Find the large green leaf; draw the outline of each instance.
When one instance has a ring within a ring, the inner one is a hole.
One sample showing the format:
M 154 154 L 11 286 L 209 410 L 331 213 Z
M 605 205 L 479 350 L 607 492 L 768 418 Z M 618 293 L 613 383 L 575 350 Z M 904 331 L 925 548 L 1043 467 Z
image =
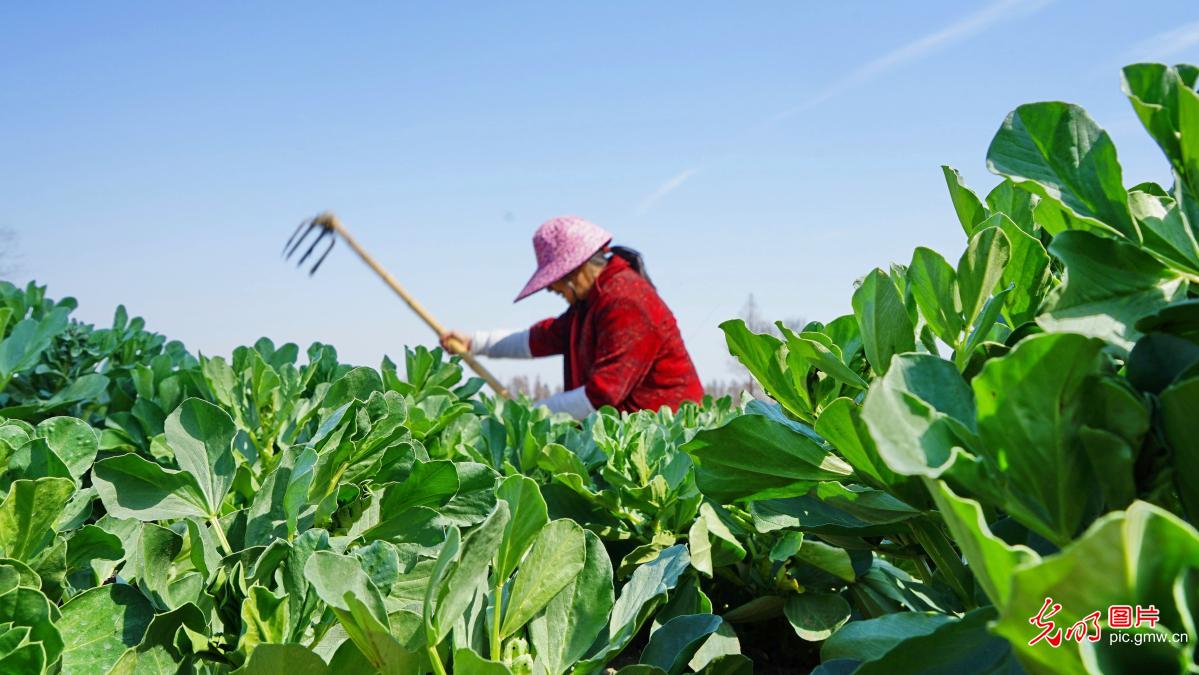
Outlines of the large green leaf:
M 1023 231 L 1031 236 L 1037 236 L 1037 228 L 1034 222 L 1033 212 L 1039 198 L 1030 192 L 1017 188 L 1010 179 L 1004 179 L 987 195 L 986 204 L 992 215 L 1001 213 L 1009 218 Z
M 257 649 L 259 645 L 266 643 L 280 643 L 288 638 L 288 597 L 284 595 L 277 595 L 261 585 L 254 585 L 248 589 L 245 600 L 241 606 L 242 631 L 238 648 L 249 653 Z
M 93 483 L 107 511 L 116 518 L 131 518 L 144 521 L 152 521 L 175 518 L 208 517 L 206 499 L 192 476 L 186 472 L 169 470 L 136 454 L 128 453 L 97 462 L 93 467 Z
M 245 665 L 234 672 L 238 675 L 328 675 L 330 671 L 325 662 L 312 651 L 299 644 L 261 644 L 251 654 Z
M 303 448 L 298 454 L 294 448 L 285 451 L 279 464 L 263 483 L 260 490 L 256 492 L 247 513 L 245 541 L 247 545 L 268 545 L 277 538 L 290 538 L 296 534 L 301 511 L 308 507 L 308 492 L 312 482 L 314 468 L 317 458 L 316 452 L 311 448 Z
M 1062 609 L 1050 619 L 1064 630 L 1097 610 L 1103 617 L 1110 605 L 1155 606 L 1159 613 L 1159 626 L 1170 633 L 1190 632 L 1187 643 L 1153 645 L 1168 652 L 1174 664 L 1181 664 L 1182 648 L 1199 638 L 1183 617 L 1189 612 L 1179 605 L 1175 591 L 1177 581 L 1187 569 L 1199 567 L 1199 533 L 1183 521 L 1157 507 L 1137 501 L 1126 511 L 1109 513 L 1091 525 L 1084 535 L 1057 554 L 1043 559 L 1039 564 L 1022 566 L 1012 574 L 1010 599 L 1001 609 L 995 631 L 1010 641 L 1024 665 L 1034 672 L 1082 673 L 1092 671 L 1084 666 L 1083 648 L 1078 642 L 1064 641 L 1056 650 L 1043 641 L 1029 645 L 1040 631 L 1030 623 L 1048 597 Z M 1085 658 L 1102 662 L 1121 648 L 1105 639 L 1084 649 L 1094 651 Z M 1155 654 L 1147 650 L 1142 654 L 1147 660 Z
M 832 444 L 840 455 L 845 458 L 864 481 L 876 488 L 889 491 L 911 504 L 918 506 L 928 503 L 927 493 L 921 484 L 891 470 L 880 456 L 861 416 L 861 406 L 847 398 L 839 398 L 826 406 L 814 429 Z
M 1145 239 L 1144 248 L 1174 269 L 1194 275 L 1199 272 L 1199 242 L 1176 202 L 1172 199 L 1135 189 L 1129 193 L 1130 208 L 1141 227 Z
M 387 612 L 380 592 L 363 569 L 360 561 L 352 556 L 340 555 L 330 551 L 314 551 L 305 564 L 304 575 L 317 595 L 334 610 L 348 614 L 352 611 L 345 597 L 351 596 L 361 601 L 367 610 L 380 624 L 387 625 Z
M 710 577 L 714 574 L 714 568 L 739 562 L 747 552 L 708 502 L 700 505 L 699 514 L 688 532 L 688 539 L 691 562 L 695 568 Z
M 496 491 L 497 498 L 506 502 L 510 512 L 510 517 L 497 553 L 495 564 L 495 577 L 502 583 L 508 579 L 543 528 L 549 521 L 546 504 L 535 481 L 525 476 L 516 475 L 503 479 Z
M 493 510 L 497 501 L 496 487 L 499 477 L 495 471 L 485 464 L 475 462 L 455 461 L 454 466 L 458 481 L 458 490 L 448 502 L 437 509 L 446 522 L 462 527 L 468 527 L 482 522 Z
M 1199 343 L 1199 299 L 1188 299 L 1171 304 L 1140 320 L 1135 327 L 1140 331 L 1147 333 L 1160 332 L 1178 336 Z
M 865 276 L 859 287 L 855 290 L 852 300 L 855 315 L 860 326 L 863 343 L 869 363 L 876 373 L 883 374 L 889 367 L 893 354 L 915 351 L 915 328 L 902 299 L 890 276 L 878 268 Z
M 913 295 L 921 314 L 936 335 L 948 345 L 957 345 L 963 327 L 957 290 L 956 272 L 938 252 L 919 246 L 913 253 L 907 276 Z
M 946 165 L 942 165 L 942 170 L 956 214 L 968 238 L 974 234 L 976 226 L 988 217 L 988 211 L 976 193 L 965 185 L 959 172 L 955 169 Z
M 960 673 L 1019 673 L 1023 671 L 1015 661 L 1011 645 L 1005 640 L 993 634 L 987 627 L 997 614 L 993 607 L 985 607 L 968 613 L 959 620 L 947 622 L 937 627 L 930 633 L 912 636 L 900 642 L 880 657 L 865 662 L 854 672 L 863 675 L 956 675 Z
M 802 359 L 842 383 L 861 389 L 866 389 L 868 385 L 864 379 L 845 364 L 840 348 L 825 334 L 813 331 L 805 331 L 797 334 L 780 323 L 779 328 L 786 340 L 789 358 L 794 356 Z
M 1003 270 L 1010 258 L 1010 243 L 1000 227 L 992 225 L 978 230 L 970 239 L 967 249 L 960 258 L 956 276 L 960 310 L 963 314 L 963 324 L 968 326 L 974 323 L 1002 277 Z
M 858 485 L 846 485 L 831 481 L 821 483 L 808 494 L 800 497 L 757 501 L 748 506 L 758 532 L 768 532 L 787 528 L 822 534 L 852 536 L 877 536 L 905 530 L 906 526 L 898 525 L 919 515 L 920 511 L 897 499 L 887 492 Z M 923 488 L 919 483 L 912 481 L 911 486 Z
M 970 437 L 975 424 L 975 407 L 972 392 L 953 364 L 936 356 L 921 354 L 908 354 L 896 359 L 891 370 L 870 388 L 863 405 L 862 416 L 880 455 L 891 470 L 903 475 L 936 477 L 951 466 L 955 449 L 971 446 Z
M 1152 423 L 1149 402 L 1146 397 L 1133 389 L 1125 379 L 1108 374 L 1095 380 L 1085 388 L 1084 398 L 1085 422 L 1079 430 L 1079 436 L 1093 466 L 1106 509 L 1111 510 L 1128 507 L 1138 493 L 1138 473 L 1136 465 Z
M 1167 443 L 1173 452 L 1172 457 L 1179 496 L 1192 522 L 1199 522 L 1199 469 L 1199 413 L 1199 377 L 1191 377 L 1175 384 L 1161 393 L 1160 398 L 1161 429 Z
M 0 340 L 0 390 L 4 389 L 10 378 L 18 372 L 32 367 L 58 334 L 66 330 L 70 308 L 59 306 L 52 310 L 40 320 L 31 318 L 18 322 L 6 338 Z
M 722 427 L 702 431 L 680 449 L 691 455 L 696 463 L 696 480 L 701 492 L 715 501 L 724 502 L 794 496 L 805 493 L 820 481 L 843 479 L 852 474 L 851 468 L 842 461 L 787 425 L 760 415 L 745 415 L 734 419 Z
M 803 640 L 815 642 L 827 639 L 850 619 L 852 610 L 850 606 L 841 595 L 834 593 L 823 593 L 810 591 L 789 597 L 784 607 L 784 613 L 795 632 Z
M 30 561 L 41 552 L 54 535 L 52 527 L 75 489 L 73 482 L 65 478 L 44 477 L 33 480 L 15 480 L 0 506 L 0 555 L 25 562 Z
M 1149 333 L 1140 338 L 1130 353 L 1126 363 L 1128 382 L 1138 390 L 1157 395 L 1180 378 L 1188 376 L 1190 369 L 1199 362 L 1199 343 L 1167 333 Z
M 902 612 L 869 619 L 849 622 L 824 642 L 821 648 L 821 660 L 826 661 L 843 658 L 859 661 L 868 661 L 880 658 L 906 640 L 931 633 L 952 620 L 950 616 L 932 613 Z
M 86 588 L 106 580 L 117 564 L 125 558 L 125 552 L 120 538 L 95 525 L 87 525 L 73 531 L 67 541 L 66 559 L 68 576 L 78 572 L 81 577 L 72 580 L 72 585 L 78 588 Z
M 79 480 L 91 467 L 98 452 L 98 438 L 92 427 L 82 420 L 69 417 L 54 417 L 41 422 L 37 427 L 37 434 L 45 439 L 46 443 L 63 462 L 73 478 Z
M 323 413 L 337 409 L 353 401 L 367 401 L 372 393 L 383 391 L 382 379 L 378 371 L 372 368 L 364 367 L 355 367 L 346 372 L 338 378 L 329 386 L 319 404 L 317 410 Z
M 726 619 L 721 622 L 715 633 L 708 635 L 687 663 L 688 668 L 705 675 L 750 675 L 753 670 L 753 664 L 748 657 L 741 656 L 741 642 L 733 628 L 733 624 Z M 707 613 L 711 608 L 706 608 L 698 614 Z
M 236 430 L 230 417 L 224 410 L 201 399 L 192 398 L 186 400 L 168 416 L 164 426 L 166 437 L 181 470 L 192 475 L 203 497 L 207 516 L 220 516 L 220 506 L 233 481 L 236 467 L 232 444 Z
M 431 603 L 435 609 L 431 617 L 429 640 L 438 643 L 446 636 L 473 599 L 478 585 L 486 583 L 487 571 L 497 552 L 510 516 L 507 503 L 500 500 L 489 517 L 462 540 L 460 547 L 448 540 L 445 549 L 438 558 L 436 571 L 429 583 L 430 592 L 426 600 L 426 612 Z M 457 528 L 450 528 L 451 536 L 457 537 Z
M 1011 250 L 1001 276 L 1001 285 L 1012 290 L 1005 296 L 1004 303 L 1010 326 L 1014 327 L 1034 319 L 1048 289 L 1051 280 L 1050 257 L 1039 239 L 1029 234 L 1005 214 L 996 214 L 988 222 L 997 225 L 1007 238 Z
M 131 577 L 136 576 L 142 589 L 155 603 L 159 608 L 175 609 L 187 603 L 197 602 L 202 591 L 203 579 L 198 572 L 179 572 L 176 568 L 176 561 L 183 549 L 184 538 L 171 529 L 151 523 L 142 523 L 139 551 L 140 557 L 122 570 Z
M 729 352 L 738 359 L 771 396 L 793 414 L 801 418 L 810 416 L 811 406 L 788 370 L 782 342 L 774 336 L 754 333 L 750 331 L 743 320 L 738 319 L 722 322 L 719 327 L 724 331 Z
M 1199 216 L 1194 207 L 1195 196 L 1199 194 L 1199 93 L 1194 90 L 1193 85 L 1198 76 L 1195 66 L 1187 66 L 1183 78 L 1190 82 L 1191 86 L 1177 88 L 1178 119 L 1179 141 L 1182 154 L 1182 168 L 1174 170 L 1177 177 L 1175 195 L 1181 204 L 1185 217 L 1193 229 L 1199 226 Z M 1184 67 L 1179 65 L 1178 70 L 1183 73 Z
M 365 532 L 367 538 L 394 538 L 409 530 L 416 518 L 416 510 L 428 508 L 435 509 L 446 505 L 460 489 L 459 475 L 454 463 L 445 459 L 426 462 L 416 462 L 410 475 L 403 482 L 386 487 L 379 505 L 379 521 Z
M 5 672 L 34 674 L 43 672 L 46 665 L 46 655 L 43 644 L 36 643 L 25 643 L 0 656 L 0 668 Z M 12 629 L 12 632 L 17 632 L 25 629 Z M 14 635 L 14 640 L 18 637 L 23 638 L 23 635 Z
M 304 569 L 304 575 L 317 595 L 329 606 L 354 644 L 374 667 L 387 672 L 414 673 L 420 661 L 416 654 L 406 649 L 391 633 L 391 626 L 381 593 L 368 576 L 357 559 L 327 551 L 316 551 L 309 557 Z
M 1070 540 L 1081 526 L 1095 481 L 1094 471 L 1078 436 L 1085 411 L 1084 389 L 1101 366 L 1102 341 L 1070 333 L 1041 334 L 1024 339 L 1007 356 L 989 361 L 972 383 L 978 407 L 978 429 L 983 442 L 977 449 L 1001 468 L 1011 501 L 1004 506 L 1018 519 L 1060 545 Z
M 506 638 L 522 627 L 556 595 L 566 587 L 584 567 L 586 556 L 586 545 L 582 527 L 573 521 L 563 519 L 553 521 L 543 527 L 533 542 L 514 579 L 506 606 L 500 631 L 501 638 Z
M 983 509 L 977 501 L 957 496 L 944 482 L 937 481 L 929 487 L 940 513 L 953 535 L 975 578 L 995 605 L 1003 606 L 1009 597 L 1012 573 L 1021 565 L 1039 559 L 1035 552 L 1025 546 L 1008 544 L 992 533 L 984 517 Z
M 633 638 L 678 582 L 680 576 L 688 567 L 689 561 L 685 545 L 675 545 L 664 550 L 653 560 L 640 566 L 635 570 L 614 604 L 609 620 L 607 635 L 598 639 L 585 660 L 579 662 L 574 671 L 581 674 L 593 673 L 622 651 Z
M 64 648 L 63 638 L 54 623 L 60 617 L 60 611 L 37 589 L 18 585 L 0 594 L 0 626 L 6 626 L 22 628 L 23 638 L 33 645 L 34 649 L 26 651 L 18 656 L 4 657 L 0 664 L 17 672 L 23 672 L 16 666 L 30 664 L 52 664 L 58 660 Z M 36 656 L 37 651 L 41 653 L 40 661 Z M 32 672 L 40 672 L 35 668 Z
M 708 637 L 716 632 L 724 623 L 722 618 L 711 614 L 682 615 L 671 619 L 651 635 L 649 641 L 641 655 L 640 663 L 657 667 L 671 675 L 681 673 L 696 652 Z
M 806 537 L 796 555 L 797 558 L 805 563 L 841 579 L 847 582 L 851 582 L 855 579 L 856 575 L 849 552 L 845 549 L 818 541 L 810 537 Z
M 65 645 L 62 657 L 63 672 L 105 672 L 117 662 L 124 650 L 139 645 L 154 614 L 150 602 L 135 588 L 122 584 L 112 584 L 92 589 L 77 596 L 62 607 L 62 616 L 56 625 L 62 635 Z
M 1122 71 L 1122 89 L 1129 98 L 1135 111 L 1146 129 L 1162 149 L 1176 171 L 1183 172 L 1186 167 L 1183 141 L 1192 147 L 1199 139 L 1181 138 L 1179 132 L 1182 127 L 1180 109 L 1185 103 L 1180 98 L 1194 88 L 1196 81 L 1196 70 L 1192 67 L 1172 68 L 1161 64 L 1149 63 L 1127 65 Z
M 469 649 L 459 648 L 454 652 L 453 663 L 453 672 L 460 675 L 512 675 L 512 670 L 502 662 L 488 660 Z
M 1066 281 L 1049 293 L 1037 322 L 1045 331 L 1068 331 L 1101 338 L 1124 350 L 1130 349 L 1139 336 L 1135 326 L 1137 320 L 1153 313 L 1186 293 L 1186 283 L 1164 265 L 1132 244 L 1083 232 L 1063 232 L 1054 238 L 1049 251 L 1066 265 Z
M 987 154 L 988 168 L 1043 198 L 1059 202 L 1072 213 L 1139 243 L 1142 237 L 1130 213 L 1115 148 L 1108 134 L 1099 127 L 1081 107 L 1061 102 L 1043 102 L 1023 105 L 1010 113 L 993 139 Z
M 612 564 L 601 540 L 593 532 L 585 531 L 586 545 L 586 556 L 583 568 L 547 605 L 542 613 L 532 619 L 529 624 L 529 634 L 539 662 L 549 675 L 560 675 L 568 670 L 572 664 L 584 655 L 606 625 L 614 600 Z

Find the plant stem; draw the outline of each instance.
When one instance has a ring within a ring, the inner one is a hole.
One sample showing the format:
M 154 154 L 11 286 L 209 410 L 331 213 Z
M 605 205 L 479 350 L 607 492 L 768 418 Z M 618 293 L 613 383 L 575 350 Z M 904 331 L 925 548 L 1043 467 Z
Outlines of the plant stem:
M 426 648 L 435 674 L 438 675 L 447 675 L 447 672 L 439 656 L 436 645 L 430 645 Z
M 216 516 L 210 516 L 208 521 L 225 551 L 227 555 L 232 555 L 233 551 L 228 541 L 221 525 Z
M 944 576 L 945 580 L 959 598 L 966 609 L 974 609 L 977 605 L 973 598 L 971 591 L 973 584 L 972 574 L 963 564 L 959 555 L 938 525 L 921 517 L 910 522 L 911 533 Z
M 314 650 L 317 645 L 323 640 L 328 631 L 333 626 L 333 621 L 327 621 L 329 622 L 324 622 L 314 630 L 314 635 L 307 648 L 310 650 Z
M 500 627 L 502 615 L 502 600 L 503 584 L 501 583 L 494 588 L 494 609 L 490 645 L 490 658 L 494 661 L 500 661 L 502 654 L 500 636 Z
M 922 579 L 927 584 L 931 584 L 933 580 L 933 574 L 926 561 L 921 555 L 914 558 L 914 564 L 917 568 Z
M 751 531 L 756 529 L 753 522 L 752 517 L 747 514 L 739 508 L 731 507 L 726 508 L 726 513 L 734 520 L 743 527 Z

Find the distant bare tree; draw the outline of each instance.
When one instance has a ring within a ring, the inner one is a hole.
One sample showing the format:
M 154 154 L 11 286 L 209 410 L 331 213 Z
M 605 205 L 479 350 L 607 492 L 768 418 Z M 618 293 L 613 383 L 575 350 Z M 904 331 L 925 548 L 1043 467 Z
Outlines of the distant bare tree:
M 530 380 L 529 376 L 519 375 L 512 378 L 507 385 L 507 389 L 514 394 L 524 394 L 535 400 L 540 400 L 563 390 L 561 386 L 552 387 L 541 379 L 539 375 Z
M 732 379 L 711 381 L 705 385 L 706 393 L 716 398 L 728 395 L 738 398 L 744 390 L 756 398 L 765 399 L 770 398 L 745 367 L 734 357 L 730 356 L 729 365 L 734 375 Z M 781 338 L 781 332 L 775 322 L 765 318 L 754 296 L 750 294 L 736 317 L 743 320 L 750 331 L 760 334 L 770 334 Z M 782 324 L 789 329 L 798 332 L 807 323 L 804 319 L 797 317 L 782 319 Z
M 742 319 L 753 333 L 768 333 L 781 338 L 781 333 L 774 320 L 767 319 L 763 314 L 752 292 L 739 312 L 737 317 Z M 783 325 L 793 331 L 800 331 L 806 323 L 805 319 L 798 317 L 782 318 Z
M 17 272 L 19 267 L 17 263 L 18 255 L 16 251 L 17 238 L 15 233 L 10 228 L 0 227 L 0 278 Z

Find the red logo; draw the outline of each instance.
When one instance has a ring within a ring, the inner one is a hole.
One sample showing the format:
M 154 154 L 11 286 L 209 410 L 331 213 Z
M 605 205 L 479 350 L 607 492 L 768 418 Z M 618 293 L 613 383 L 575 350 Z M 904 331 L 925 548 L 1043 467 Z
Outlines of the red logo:
M 1102 637 L 1101 610 L 1096 610 L 1064 629 L 1060 628 L 1053 619 L 1062 609 L 1062 605 L 1053 601 L 1052 597 L 1046 597 L 1040 610 L 1027 621 L 1040 631 L 1036 636 L 1029 640 L 1028 645 L 1032 646 L 1043 641 L 1056 649 L 1064 641 L 1084 642 L 1098 642 Z M 1159 619 L 1159 611 L 1153 604 L 1146 607 L 1126 605 L 1110 605 L 1108 609 L 1108 626 L 1113 629 L 1127 629 L 1144 626 L 1151 628 L 1155 627 Z
M 1060 604 L 1055 604 L 1050 597 L 1046 597 L 1042 608 L 1035 616 L 1030 618 L 1028 622 L 1043 630 L 1037 636 L 1028 642 L 1028 646 L 1032 646 L 1045 639 L 1051 646 L 1055 648 L 1060 646 L 1062 639 L 1062 632 L 1051 619 L 1055 615 L 1063 608 Z
M 1108 623 L 1111 628 L 1116 629 L 1128 629 L 1133 627 L 1133 607 L 1128 605 L 1113 605 L 1109 607 L 1109 616 Z
M 1151 605 L 1143 609 L 1139 604 L 1136 608 L 1136 626 L 1140 627 L 1142 623 L 1146 624 L 1151 628 L 1155 627 L 1158 621 L 1159 616 L 1159 612 L 1155 606 Z

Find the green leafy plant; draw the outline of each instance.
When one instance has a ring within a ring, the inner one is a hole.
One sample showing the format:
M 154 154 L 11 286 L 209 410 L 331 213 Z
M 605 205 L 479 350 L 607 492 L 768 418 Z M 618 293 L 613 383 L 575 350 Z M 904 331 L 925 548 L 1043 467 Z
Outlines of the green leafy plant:
M 43 287 L 0 284 L 0 670 L 10 672 L 600 673 L 750 673 L 753 655 L 818 672 L 1194 672 L 1199 578 L 1199 440 L 1199 303 L 1192 288 L 1199 272 L 1199 69 L 1139 63 L 1124 70 L 1124 88 L 1138 117 L 1165 154 L 1175 183 L 1125 186 L 1112 140 L 1080 107 L 1058 102 L 1021 105 L 1003 122 L 986 155 L 1000 182 L 982 199 L 948 166 L 942 172 L 966 243 L 954 264 L 929 248 L 917 248 L 908 264 L 874 269 L 859 280 L 849 315 L 758 335 L 738 320 L 721 324 L 730 349 L 774 400 L 738 404 L 725 400 L 630 414 L 604 408 L 580 424 L 518 400 L 493 400 L 439 349 L 414 348 L 377 369 L 341 364 L 333 347 L 256 342 L 225 357 L 193 356 L 118 309 L 110 329 L 70 320 L 74 300 L 48 301 Z M 1156 621 L 1127 628 L 1102 614 L 1113 606 L 1150 608 Z

